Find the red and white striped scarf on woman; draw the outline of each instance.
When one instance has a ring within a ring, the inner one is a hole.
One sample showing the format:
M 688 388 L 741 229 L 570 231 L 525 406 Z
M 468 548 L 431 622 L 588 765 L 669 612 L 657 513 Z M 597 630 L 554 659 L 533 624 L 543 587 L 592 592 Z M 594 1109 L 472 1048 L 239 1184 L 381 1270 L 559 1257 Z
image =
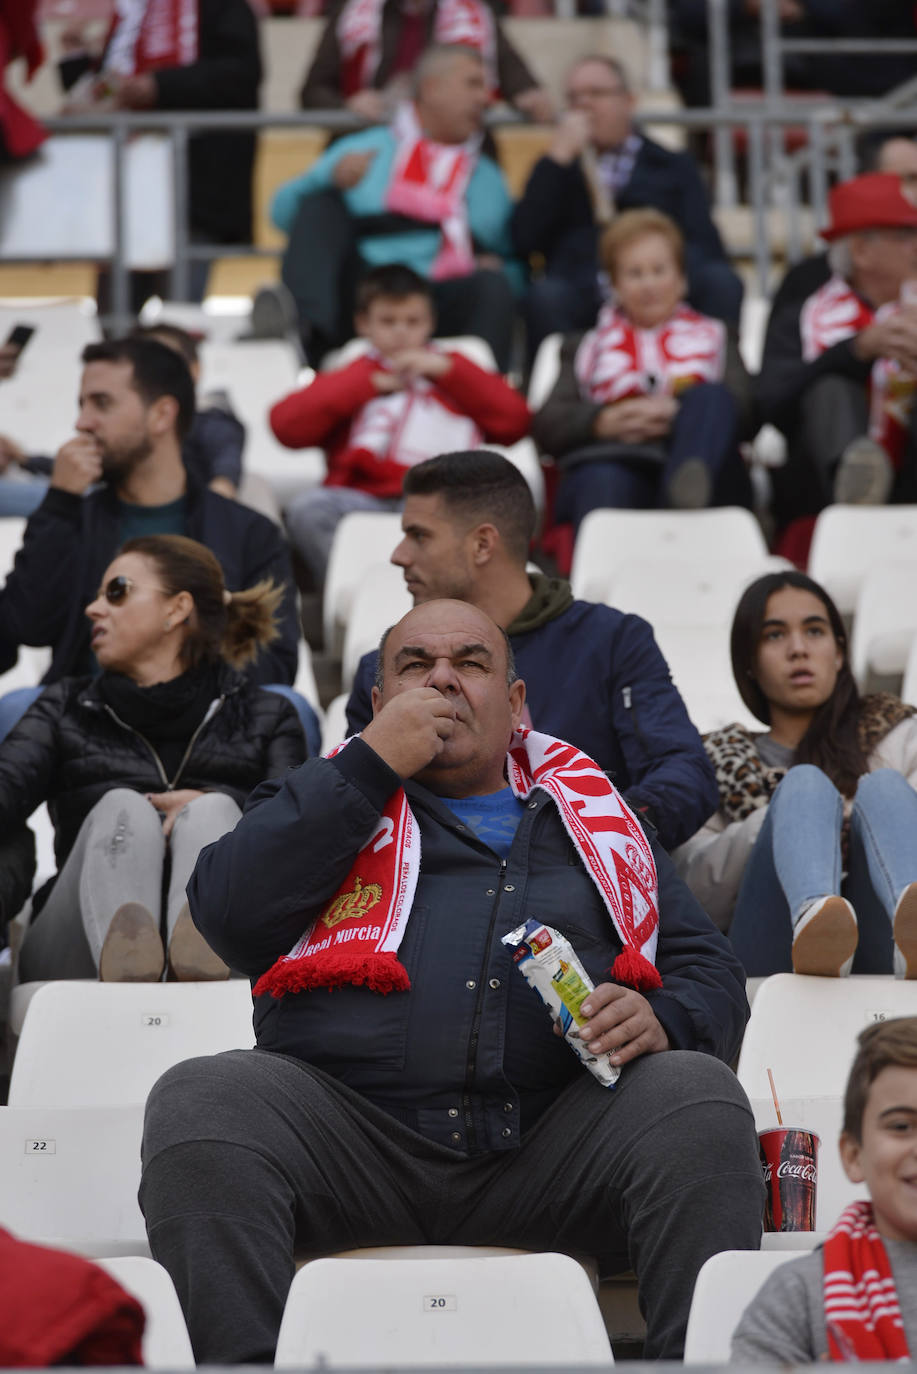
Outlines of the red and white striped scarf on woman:
M 864 1200 L 848 1205 L 827 1238 L 823 1250 L 825 1315 L 830 1357 L 833 1361 L 908 1361 L 909 1352 L 894 1280 L 883 1241 L 875 1226 L 873 1206 Z
M 653 329 L 639 329 L 613 303 L 602 307 L 595 328 L 585 335 L 576 353 L 574 368 L 582 396 L 602 404 L 613 403 L 627 398 L 660 393 L 675 394 L 696 383 L 721 381 L 725 370 L 726 326 L 720 321 L 700 314 L 681 304 L 670 319 Z
M 392 125 L 396 146 L 391 176 L 385 199 L 385 209 L 440 226 L 442 238 L 430 275 L 433 281 L 467 275 L 474 270 L 475 260 L 465 195 L 477 161 L 481 138 L 478 133 L 462 144 L 444 144 L 436 142 L 423 135 L 413 103 L 404 103 L 398 110 Z
M 371 87 L 381 57 L 382 14 L 385 0 L 350 0 L 343 8 L 337 21 L 336 34 L 343 64 L 342 88 L 346 96 Z M 482 0 L 437 0 L 431 41 L 437 44 L 458 44 L 472 48 L 479 52 L 485 64 L 490 89 L 495 92 L 497 88 L 496 61 L 496 27 L 491 8 Z
M 198 0 L 117 0 L 116 14 L 112 21 L 105 48 L 104 68 L 125 75 L 136 75 L 162 68 L 189 66 L 198 61 L 199 52 L 199 13 Z
M 506 763 L 508 782 L 516 798 L 526 800 L 537 787 L 549 793 L 562 822 L 601 897 L 623 947 L 610 970 L 611 978 L 642 990 L 662 987 L 655 960 L 658 931 L 658 883 L 652 849 L 640 824 L 599 766 L 572 745 L 521 726 L 512 737 Z M 312 988 L 359 984 L 381 993 L 408 990 L 411 980 L 397 955 L 410 915 L 421 865 L 420 832 L 402 787 L 389 800 L 373 833 L 366 840 L 343 883 L 288 955 L 281 957 L 255 984 L 254 995 L 269 993 L 275 997 Z

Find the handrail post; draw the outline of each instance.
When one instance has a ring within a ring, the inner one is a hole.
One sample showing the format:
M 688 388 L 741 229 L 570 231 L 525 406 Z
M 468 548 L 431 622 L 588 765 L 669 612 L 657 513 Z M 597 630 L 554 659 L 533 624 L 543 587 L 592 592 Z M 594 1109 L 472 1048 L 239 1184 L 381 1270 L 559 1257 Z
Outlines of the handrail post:
M 751 121 L 748 128 L 749 173 L 755 230 L 755 251 L 756 273 L 759 293 L 763 296 L 767 294 L 770 271 L 770 257 L 767 212 L 764 193 L 765 178 L 764 169 L 764 127 L 760 121 Z
M 188 151 L 189 133 L 186 125 L 173 125 L 170 130 L 170 149 L 173 161 L 173 212 L 174 260 L 172 268 L 170 289 L 173 300 L 182 301 L 189 299 L 190 277 L 188 250 L 190 239 L 189 214 L 189 200 Z
M 130 276 L 127 258 L 125 193 L 126 184 L 125 159 L 127 144 L 127 135 L 123 119 L 115 118 L 112 127 L 112 231 L 113 241 L 109 272 L 111 308 L 110 322 L 116 334 L 120 334 L 130 327 L 132 319 L 130 295 Z
M 728 0 L 707 0 L 711 98 L 714 107 L 723 110 L 732 108 L 731 84 Z M 713 132 L 715 199 L 718 206 L 733 207 L 739 202 L 735 166 L 733 132 L 732 126 L 716 124 Z

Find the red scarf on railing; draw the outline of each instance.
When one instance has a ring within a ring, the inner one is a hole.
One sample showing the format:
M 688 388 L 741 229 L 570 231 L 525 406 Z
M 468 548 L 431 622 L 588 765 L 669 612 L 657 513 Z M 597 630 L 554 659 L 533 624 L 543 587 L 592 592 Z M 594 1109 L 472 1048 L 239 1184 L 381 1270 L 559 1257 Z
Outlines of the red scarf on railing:
M 197 62 L 199 54 L 199 0 L 118 0 L 117 13 L 109 27 L 102 67 L 125 76 L 141 74 L 163 68 L 186 67 Z
M 848 1206 L 827 1238 L 823 1250 L 825 1315 L 830 1357 L 834 1361 L 901 1361 L 910 1359 L 894 1280 L 883 1241 L 874 1223 L 873 1205 L 869 1202 L 859 1201 Z
M 585 335 L 577 351 L 574 364 L 575 372 L 583 397 L 605 405 L 631 397 L 653 394 L 675 394 L 697 383 L 722 380 L 725 367 L 726 327 L 721 321 L 700 314 L 681 304 L 670 319 L 653 329 L 638 329 L 613 303 L 602 307 L 595 328 Z
M 341 88 L 345 98 L 371 86 L 381 57 L 382 14 L 385 0 L 348 0 L 337 20 L 336 35 L 342 59 Z M 459 44 L 473 48 L 480 53 L 486 65 L 490 89 L 496 91 L 496 27 L 490 7 L 481 0 L 437 0 L 431 41 L 437 44 Z
M 522 726 L 513 735 L 505 769 L 514 796 L 525 801 L 537 787 L 548 793 L 584 866 L 598 890 L 623 947 L 609 972 L 614 980 L 644 990 L 663 986 L 654 962 L 658 935 L 658 883 L 652 849 L 640 824 L 599 766 L 573 746 Z M 255 983 L 254 994 L 278 997 L 314 988 L 356 984 L 380 993 L 408 990 L 411 981 L 397 955 L 410 915 L 421 865 L 420 832 L 402 787 L 387 802 L 376 828 L 363 845 L 342 885 L 288 955 L 282 957 Z
M 9 95 L 2 84 L 2 74 L 10 63 L 20 58 L 25 59 L 29 79 L 41 64 L 44 54 L 34 22 L 36 0 L 0 0 L 0 127 L 9 156 L 13 158 L 22 158 L 34 152 L 47 136 L 41 125 L 16 101 Z

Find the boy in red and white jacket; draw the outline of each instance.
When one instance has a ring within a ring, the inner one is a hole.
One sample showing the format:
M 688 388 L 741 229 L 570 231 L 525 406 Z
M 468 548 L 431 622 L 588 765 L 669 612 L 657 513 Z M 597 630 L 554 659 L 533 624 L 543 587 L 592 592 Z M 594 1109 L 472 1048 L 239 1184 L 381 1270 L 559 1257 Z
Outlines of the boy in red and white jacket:
M 390 265 L 371 270 L 359 284 L 355 320 L 356 332 L 370 342 L 370 351 L 343 368 L 318 374 L 309 385 L 278 402 L 269 413 L 272 430 L 280 442 L 293 449 L 319 445 L 327 450 L 328 470 L 324 486 L 298 494 L 285 513 L 291 540 L 309 567 L 317 587 L 322 585 L 336 525 L 345 513 L 356 510 L 392 510 L 400 508 L 403 476 L 411 466 L 440 453 L 475 449 L 483 443 L 512 444 L 528 433 L 530 417 L 526 402 L 503 378 L 432 342 L 434 311 L 430 285 L 409 267 Z

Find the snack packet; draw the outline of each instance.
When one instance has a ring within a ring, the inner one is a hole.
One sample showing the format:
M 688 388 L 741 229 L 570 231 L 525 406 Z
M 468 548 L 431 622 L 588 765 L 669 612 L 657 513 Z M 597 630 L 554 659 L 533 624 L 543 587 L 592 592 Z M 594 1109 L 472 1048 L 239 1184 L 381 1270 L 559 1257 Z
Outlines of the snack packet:
M 567 1043 L 596 1078 L 606 1087 L 614 1087 L 620 1075 L 621 1067 L 610 1064 L 608 1053 L 597 1056 L 573 1033 L 590 1019 L 581 1013 L 580 1007 L 595 987 L 566 937 L 553 928 L 533 919 L 529 920 L 503 937 L 502 943 L 514 949 L 513 961 L 529 984 L 539 995 L 560 1028 Z

